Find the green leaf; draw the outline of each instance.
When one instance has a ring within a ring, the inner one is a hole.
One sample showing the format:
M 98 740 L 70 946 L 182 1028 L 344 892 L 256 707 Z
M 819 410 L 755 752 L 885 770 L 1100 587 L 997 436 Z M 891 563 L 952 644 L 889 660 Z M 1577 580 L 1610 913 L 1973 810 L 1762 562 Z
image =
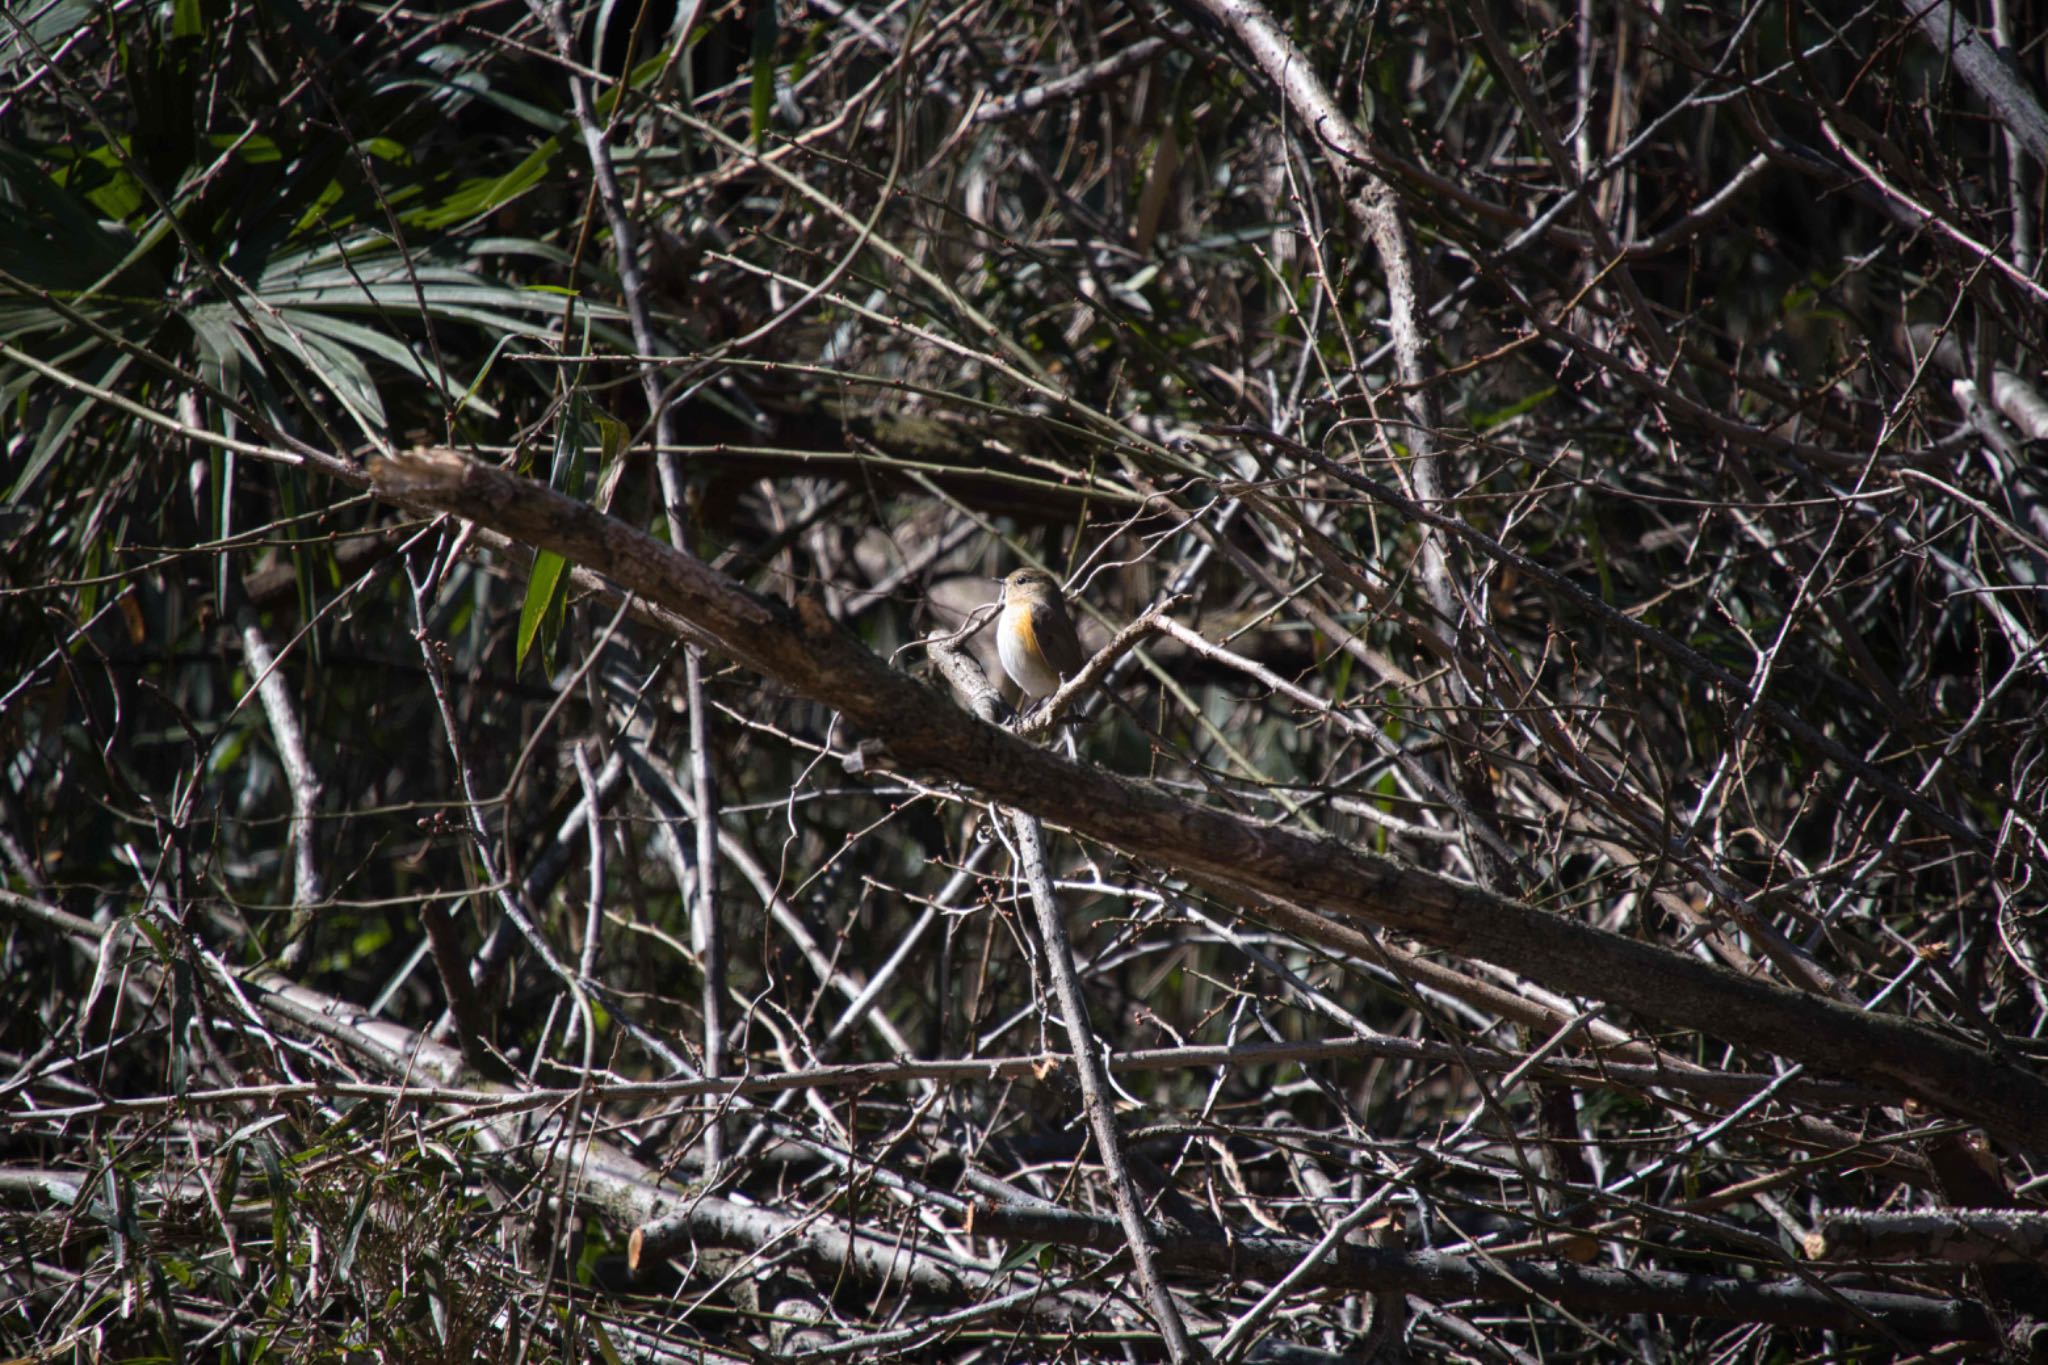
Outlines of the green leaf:
M 775 4 L 757 2 L 752 40 L 752 79 L 750 113 L 750 130 L 752 143 L 758 148 L 763 142 L 773 101 L 775 71 L 773 57 L 778 31 Z
M 596 112 L 605 119 L 609 119 L 620 98 L 629 91 L 642 88 L 656 78 L 668 65 L 668 55 L 664 50 L 638 62 L 623 80 L 606 89 L 595 102 Z
M 238 160 L 248 165 L 276 164 L 284 161 L 284 152 L 274 138 L 258 133 L 237 132 L 218 132 L 208 135 L 206 141 L 215 151 L 225 151 L 232 147 Z
M 1534 410 L 1557 394 L 1556 385 L 1549 385 L 1536 390 L 1525 396 L 1502 407 L 1483 411 L 1474 411 L 1469 419 L 1474 430 L 1483 432 L 1521 415 Z
M 1028 1267 L 1048 1268 L 1048 1258 L 1055 1254 L 1051 1243 L 1025 1243 L 1018 1246 L 1002 1259 L 994 1273 L 999 1276 Z
M 54 458 L 66 445 L 75 427 L 96 409 L 97 400 L 80 395 L 67 409 L 52 409 L 49 419 L 44 422 L 18 476 L 8 488 L 7 501 L 19 501 L 37 481 Z M 123 355 L 97 357 L 106 367 L 102 370 L 85 367 L 84 379 L 101 387 L 111 388 L 130 367 L 130 357 Z
M 85 288 L 118 269 L 130 255 L 129 242 L 101 228 L 100 215 L 119 216 L 113 209 L 123 203 L 140 206 L 140 190 L 110 153 L 75 156 L 58 176 L 47 175 L 31 158 L 0 144 L 0 196 L 10 201 L 0 216 L 0 268 L 54 294 Z M 140 293 L 162 293 L 162 280 L 138 271 L 133 284 Z M 112 199 L 103 207 L 94 196 L 102 191 Z
M 543 550 L 537 552 L 530 571 L 526 595 L 522 606 L 517 635 L 515 667 L 521 667 L 533 643 L 552 614 L 558 594 L 566 601 L 565 560 L 553 552 Z
M 289 1284 L 291 1213 L 291 1188 L 285 1173 L 276 1142 L 267 1133 L 256 1136 L 254 1146 L 263 1167 L 270 1201 L 273 1239 L 272 1258 L 281 1279 Z
M 607 413 L 599 412 L 594 414 L 594 420 L 599 430 L 600 440 L 600 455 L 598 488 L 603 489 L 611 486 L 611 475 L 618 461 L 629 445 L 631 433 L 626 425 Z
M 205 32 L 205 25 L 199 0 L 177 0 L 173 7 L 171 37 L 176 38 L 202 38 Z
M 4 25 L 0 25 L 0 76 L 11 83 L 22 75 L 41 66 L 45 54 L 62 46 L 65 39 L 91 22 L 98 7 L 92 0 L 57 0 L 49 5 L 10 5 L 11 15 Z
M 191 1029 L 195 1013 L 196 986 L 189 959 L 182 954 L 172 960 L 170 975 L 171 993 L 170 1082 L 172 1093 L 181 1096 L 189 1092 Z
M 361 1234 L 369 1213 L 378 1183 L 374 1178 L 366 1178 L 362 1182 L 346 1225 L 345 1234 L 337 1256 L 336 1275 L 344 1280 L 351 1274 Z
M 514 200 L 542 181 L 561 147 L 559 138 L 549 137 L 517 165 L 502 175 L 466 180 L 437 205 L 412 210 L 406 217 L 408 223 L 431 229 L 454 227 L 489 213 Z
M 306 324 L 311 316 L 296 309 L 280 309 L 275 313 L 254 313 L 255 326 L 281 350 L 297 359 L 349 412 L 366 432 L 381 433 L 386 424 L 384 408 L 368 369 L 355 354 L 343 346 L 321 336 Z

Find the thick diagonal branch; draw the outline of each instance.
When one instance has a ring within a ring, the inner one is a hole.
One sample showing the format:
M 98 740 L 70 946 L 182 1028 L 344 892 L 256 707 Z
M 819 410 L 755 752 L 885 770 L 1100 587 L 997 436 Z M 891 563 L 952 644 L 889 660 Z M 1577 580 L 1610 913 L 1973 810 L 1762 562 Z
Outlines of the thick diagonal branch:
M 599 572 L 687 621 L 694 638 L 841 714 L 907 771 L 962 784 L 997 802 L 1054 817 L 1079 833 L 1165 867 L 1256 912 L 1263 905 L 1293 906 L 1373 922 L 1458 953 L 1512 967 L 1553 990 L 1592 999 L 1915 1097 L 1947 1113 L 1967 1117 L 2026 1147 L 2048 1148 L 2048 1082 L 2014 1063 L 1906 1020 L 1807 996 L 1340 844 L 1265 826 L 1061 758 L 972 717 L 878 658 L 808 598 L 795 611 L 755 595 L 716 571 L 627 525 L 536 483 L 447 450 L 413 452 L 373 464 L 373 487 L 388 500 L 459 514 Z

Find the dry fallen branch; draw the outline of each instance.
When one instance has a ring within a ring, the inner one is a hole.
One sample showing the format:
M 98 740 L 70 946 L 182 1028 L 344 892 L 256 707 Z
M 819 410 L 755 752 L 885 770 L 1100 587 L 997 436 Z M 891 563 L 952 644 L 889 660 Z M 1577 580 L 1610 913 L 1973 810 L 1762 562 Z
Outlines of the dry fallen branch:
M 1760 1282 L 1641 1270 L 1603 1270 L 1421 1252 L 1394 1252 L 1346 1242 L 1307 1276 L 1314 1286 L 1393 1289 L 1440 1298 L 1466 1298 L 1499 1303 L 1554 1303 L 1578 1312 L 1640 1312 L 1718 1317 L 1936 1340 L 1997 1340 L 1998 1324 L 1973 1306 L 1925 1296 L 1816 1287 L 1795 1279 Z M 1163 1260 L 1175 1270 L 1202 1272 L 1227 1279 L 1274 1280 L 1287 1273 L 1309 1251 L 1306 1243 L 1256 1234 L 1208 1240 L 1161 1229 Z M 975 1232 L 1018 1241 L 1047 1241 L 1113 1252 L 1120 1246 L 1119 1230 L 1104 1220 L 1067 1213 L 976 1204 L 970 1214 Z
M 1931 1259 L 1966 1264 L 2048 1262 L 2048 1216 L 2038 1211 L 2011 1209 L 1939 1209 L 1906 1213 L 1839 1211 L 1823 1214 L 1814 1233 L 1808 1237 L 1803 1248 L 1811 1258 L 1840 1260 Z

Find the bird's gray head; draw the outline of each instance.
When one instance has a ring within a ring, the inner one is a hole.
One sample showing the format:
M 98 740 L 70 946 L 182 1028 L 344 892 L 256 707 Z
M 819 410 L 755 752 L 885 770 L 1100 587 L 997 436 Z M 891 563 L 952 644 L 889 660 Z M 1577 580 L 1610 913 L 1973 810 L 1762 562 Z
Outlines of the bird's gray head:
M 1005 600 L 1028 600 L 1038 598 L 1047 598 L 1059 602 L 1061 594 L 1057 580 L 1043 570 L 1028 567 L 1018 569 L 1009 574 L 1003 581 Z

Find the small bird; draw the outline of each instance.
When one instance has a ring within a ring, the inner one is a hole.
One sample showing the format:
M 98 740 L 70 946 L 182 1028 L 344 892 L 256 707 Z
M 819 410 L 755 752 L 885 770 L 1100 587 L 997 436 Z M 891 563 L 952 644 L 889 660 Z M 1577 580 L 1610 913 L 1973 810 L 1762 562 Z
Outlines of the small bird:
M 1079 672 L 1087 657 L 1068 612 L 1057 580 L 1042 570 L 1021 567 L 1003 580 L 1003 609 L 996 628 L 998 651 L 1003 668 L 1028 699 L 1039 700 L 1056 692 L 1063 681 Z

